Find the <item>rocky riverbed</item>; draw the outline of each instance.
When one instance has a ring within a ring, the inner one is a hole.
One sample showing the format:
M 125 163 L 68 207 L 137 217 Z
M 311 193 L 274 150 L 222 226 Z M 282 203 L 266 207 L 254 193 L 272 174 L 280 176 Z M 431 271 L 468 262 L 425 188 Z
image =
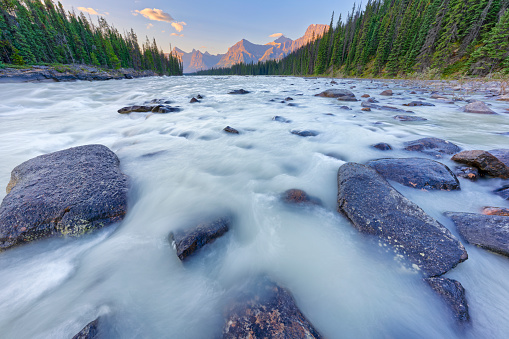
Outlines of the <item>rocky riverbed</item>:
M 508 104 L 501 84 L 478 87 L 463 84 L 386 81 L 276 77 L 153 77 L 141 79 L 97 82 L 0 84 L 1 147 L 0 180 L 7 187 L 0 210 L 0 284 L 0 330 L 7 338 L 70 337 L 208 337 L 268 336 L 329 338 L 362 337 L 504 338 L 509 328 L 505 309 L 509 304 L 509 225 L 507 191 L 509 171 L 509 127 Z

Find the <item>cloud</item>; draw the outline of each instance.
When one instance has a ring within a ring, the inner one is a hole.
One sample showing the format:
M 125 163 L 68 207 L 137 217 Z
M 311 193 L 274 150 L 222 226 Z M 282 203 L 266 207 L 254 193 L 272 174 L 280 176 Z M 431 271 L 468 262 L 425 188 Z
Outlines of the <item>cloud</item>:
M 146 29 L 149 29 L 154 26 L 153 24 L 149 23 L 146 27 Z
M 92 8 L 78 7 L 77 8 L 77 9 L 83 12 L 88 13 L 92 15 L 102 15 L 100 14 L 96 11 L 96 10 Z
M 171 33 L 172 37 L 173 36 L 183 37 L 184 35 L 185 34 Z
M 184 23 L 186 22 L 175 22 L 177 21 L 171 23 L 171 25 L 179 32 L 181 32 L 183 30 L 183 26 L 188 24 Z
M 174 21 L 170 14 L 166 13 L 159 9 L 154 9 L 146 8 L 140 11 L 138 10 L 133 11 L 133 15 L 137 15 L 140 14 L 147 18 L 151 20 L 168 22 L 170 23 Z
M 283 33 L 276 33 L 269 35 L 269 37 L 276 38 L 283 36 Z

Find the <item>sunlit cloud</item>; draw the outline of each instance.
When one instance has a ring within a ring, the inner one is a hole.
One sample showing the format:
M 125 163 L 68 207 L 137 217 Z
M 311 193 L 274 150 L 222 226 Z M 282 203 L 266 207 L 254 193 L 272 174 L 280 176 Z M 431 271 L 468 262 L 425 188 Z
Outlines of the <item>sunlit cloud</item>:
M 151 29 L 150 28 L 154 27 L 154 25 L 150 23 L 146 26 L 147 29 Z
M 99 14 L 96 10 L 92 8 L 78 7 L 77 8 L 77 9 L 83 12 L 93 15 L 101 15 L 103 14 Z M 106 15 L 108 14 L 106 13 L 105 13 Z
M 185 34 L 171 33 L 172 37 L 173 36 L 183 37 L 184 35 Z
M 170 23 L 174 21 L 170 14 L 166 13 L 159 9 L 154 9 L 146 8 L 140 11 L 138 10 L 133 11 L 133 15 L 137 15 L 140 14 L 147 18 L 151 20 L 168 22 Z
M 188 24 L 184 23 L 186 22 L 172 22 L 171 25 L 178 31 L 176 32 L 181 32 L 183 30 L 183 26 Z
M 269 37 L 276 38 L 283 36 L 283 33 L 276 33 L 269 35 Z

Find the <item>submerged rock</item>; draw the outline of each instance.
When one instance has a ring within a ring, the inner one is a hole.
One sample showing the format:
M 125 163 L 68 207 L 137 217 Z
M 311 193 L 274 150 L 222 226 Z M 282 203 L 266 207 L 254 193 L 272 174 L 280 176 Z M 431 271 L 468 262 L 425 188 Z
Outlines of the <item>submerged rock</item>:
M 480 101 L 475 101 L 471 103 L 470 103 L 463 107 L 463 111 L 470 113 L 487 114 L 496 114 L 496 112 L 495 112 L 488 107 L 484 102 Z
M 315 131 L 309 130 L 291 130 L 290 132 L 293 134 L 303 137 L 317 136 L 319 133 Z
M 228 93 L 229 94 L 246 94 L 250 93 L 250 92 L 243 89 L 239 89 L 237 90 L 233 90 Z
M 413 101 L 407 104 L 403 104 L 404 106 L 408 106 L 412 107 L 417 106 L 436 106 L 433 104 L 421 101 Z
M 268 279 L 263 279 L 252 288 L 241 298 L 229 306 L 226 312 L 227 316 L 223 330 L 223 339 L 244 338 L 274 338 L 289 339 L 298 338 L 315 339 L 322 338 L 320 334 L 298 308 L 290 292 L 274 283 Z
M 391 96 L 393 95 L 393 91 L 389 89 L 390 90 L 385 90 L 380 93 L 380 95 L 387 96 Z
M 229 126 L 227 126 L 222 130 L 228 133 L 235 134 L 239 134 L 239 131 Z
M 355 163 L 347 163 L 340 167 L 338 173 L 338 211 L 343 213 L 359 231 L 377 236 L 394 247 L 396 251 L 407 257 L 414 267 L 419 268 L 427 277 L 440 276 L 468 258 L 467 252 L 463 246 L 444 226 L 428 215 L 418 206 L 406 198 L 397 191 L 379 174 L 371 167 Z
M 169 237 L 172 244 L 176 251 L 177 255 L 181 261 L 185 260 L 191 255 L 207 244 L 211 243 L 218 238 L 223 235 L 229 230 L 231 222 L 231 218 L 227 217 L 222 217 L 211 222 L 198 224 L 197 226 L 190 229 L 176 231 L 171 233 Z
M 181 110 L 181 108 L 169 106 L 167 105 L 156 105 L 158 106 L 154 106 L 151 111 L 153 113 L 169 113 L 180 112 Z
M 285 203 L 294 204 L 304 204 L 317 205 L 321 205 L 321 201 L 319 199 L 309 196 L 305 191 L 298 189 L 289 189 L 282 194 L 282 199 Z
M 389 158 L 370 161 L 366 164 L 374 169 L 386 179 L 392 180 L 409 187 L 428 190 L 459 190 L 460 186 L 459 181 L 450 169 L 445 165 L 436 161 L 422 158 L 404 158 L 396 159 Z
M 193 97 L 190 101 L 190 103 L 195 103 L 200 102 L 197 98 Z
M 488 207 L 484 207 L 481 214 L 488 215 L 509 216 L 509 210 L 508 208 L 494 207 L 486 206 Z
M 470 243 L 503 255 L 509 256 L 509 216 L 488 215 L 471 213 L 453 212 L 446 212 L 445 215 L 452 219 L 462 237 Z
M 492 155 L 496 157 L 496 158 L 507 166 L 509 167 L 509 149 L 494 149 L 487 151 Z
M 456 320 L 461 323 L 465 323 L 469 322 L 470 318 L 468 310 L 468 305 L 465 294 L 465 290 L 459 281 L 442 277 L 433 277 L 424 279 L 434 291 L 439 295 L 440 295 L 452 312 Z
M 455 154 L 451 159 L 454 161 L 478 168 L 481 173 L 487 175 L 500 178 L 507 179 L 509 178 L 509 167 L 507 166 L 497 158 L 490 153 L 486 151 L 478 150 L 472 150 L 470 151 L 465 151 Z
M 360 97 L 364 98 L 368 98 L 371 96 L 367 94 L 364 94 Z
M 459 167 L 455 167 L 455 173 L 457 177 L 459 177 L 467 179 L 472 181 L 476 181 L 480 176 L 480 174 L 477 168 L 473 167 L 463 166 L 457 166 Z
M 375 148 L 383 151 L 392 150 L 392 148 L 389 144 L 385 143 L 379 143 L 371 146 Z
M 401 121 L 427 121 L 428 119 L 421 117 L 417 116 L 401 115 L 397 115 L 393 117 L 393 119 Z
M 505 185 L 500 188 L 495 190 L 494 193 L 498 195 L 507 200 L 509 200 L 509 185 Z
M 289 120 L 281 116 L 275 116 L 271 119 L 274 121 L 285 123 L 289 123 L 292 121 L 290 120 Z
M 327 90 L 315 95 L 316 96 L 321 97 L 336 98 L 341 101 L 358 101 L 355 97 L 354 93 L 349 90 L 345 89 L 329 89 Z
M 436 138 L 424 138 L 404 143 L 406 151 L 416 151 L 435 156 L 441 158 L 445 154 L 454 154 L 461 151 L 461 148 L 453 143 L 442 139 Z
M 122 220 L 127 210 L 127 199 L 128 183 L 127 176 L 120 171 L 118 157 L 104 145 L 87 145 L 72 148 L 36 157 L 25 162 L 13 169 L 7 189 L 7 194 L 0 206 L 0 251 L 13 246 L 54 235 L 66 235 L 77 236 Z
M 134 105 L 136 106 L 130 106 L 124 107 L 118 110 L 118 113 L 123 114 L 127 114 L 133 112 L 149 112 L 152 110 L 153 106 L 140 106 Z
M 75 335 L 72 339 L 90 339 L 99 338 L 98 333 L 99 335 L 98 325 L 99 327 L 99 318 L 98 318 L 93 321 L 87 324 L 80 332 Z

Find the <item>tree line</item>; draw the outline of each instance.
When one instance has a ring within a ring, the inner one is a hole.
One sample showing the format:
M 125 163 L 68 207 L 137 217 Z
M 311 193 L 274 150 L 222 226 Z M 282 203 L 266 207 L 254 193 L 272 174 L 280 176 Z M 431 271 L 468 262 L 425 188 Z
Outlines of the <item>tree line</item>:
M 93 24 L 83 13 L 66 12 L 59 1 L 56 5 L 50 0 L 0 0 L 0 67 L 3 63 L 16 65 L 54 63 L 95 65 L 113 69 L 126 68 L 132 68 L 138 70 L 151 70 L 159 74 L 176 75 L 182 75 L 182 63 L 176 55 L 166 55 L 158 47 L 154 38 L 152 42 L 147 38 L 140 48 L 137 37 L 132 29 L 122 35 L 102 17 L 98 18 L 97 24 Z
M 494 73 L 509 74 L 509 0 L 369 0 L 364 9 L 355 5 L 344 21 L 341 17 L 333 27 L 334 13 L 327 32 L 320 38 L 279 60 L 247 64 L 239 64 L 227 69 L 215 69 L 197 72 L 198 74 L 233 75 L 317 75 L 328 74 L 367 77 L 371 76 L 386 77 L 403 76 L 425 72 L 439 76 L 463 75 L 484 76 Z

